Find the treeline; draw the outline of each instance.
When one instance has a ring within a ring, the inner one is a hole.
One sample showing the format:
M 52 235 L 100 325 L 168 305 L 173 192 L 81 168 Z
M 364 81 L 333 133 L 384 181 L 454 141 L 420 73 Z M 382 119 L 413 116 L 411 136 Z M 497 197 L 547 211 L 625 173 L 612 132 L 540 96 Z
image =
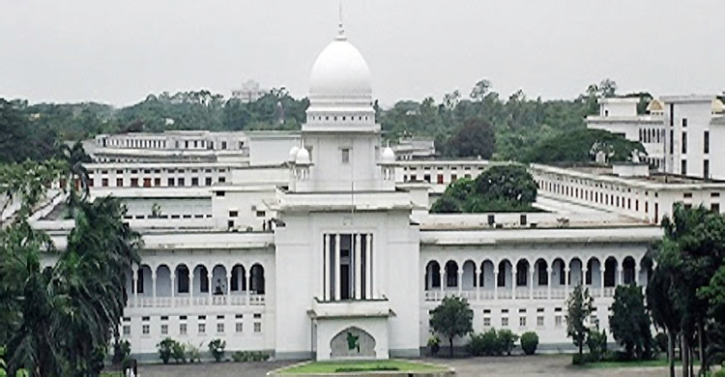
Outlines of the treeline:
M 199 130 L 222 131 L 255 130 L 296 130 L 305 122 L 305 112 L 310 103 L 307 98 L 295 99 L 285 89 L 272 89 L 257 101 L 246 103 L 204 90 L 187 92 L 152 94 L 139 103 L 118 109 L 109 105 L 90 102 L 73 104 L 31 104 L 23 100 L 1 100 L 0 131 L 4 136 L 0 141 L 5 153 L 0 156 L 0 161 L 20 161 L 26 158 L 41 159 L 48 156 L 57 141 L 82 140 L 101 133 L 158 132 L 166 130 Z M 491 89 L 491 83 L 482 79 L 474 86 L 469 95 L 465 96 L 457 90 L 444 96 L 440 103 L 429 97 L 420 102 L 412 101 L 400 101 L 389 109 L 382 109 L 375 103 L 376 115 L 386 138 L 394 140 L 406 136 L 421 136 L 434 137 L 439 154 L 444 157 L 479 157 L 487 159 L 548 162 L 541 159 L 551 147 L 563 145 L 557 138 L 585 129 L 584 117 L 598 112 L 597 98 L 617 95 L 615 82 L 607 79 L 596 85 L 590 85 L 584 93 L 572 100 L 554 100 L 530 99 L 520 90 L 506 98 Z M 642 113 L 651 97 L 648 93 L 632 93 L 641 99 L 640 109 Z M 583 145 L 577 149 L 589 151 L 592 145 Z M 576 158 L 592 159 L 588 154 Z M 614 136 L 615 141 L 625 139 Z M 563 154 L 566 148 L 560 147 Z M 587 142 L 593 138 L 588 135 Z

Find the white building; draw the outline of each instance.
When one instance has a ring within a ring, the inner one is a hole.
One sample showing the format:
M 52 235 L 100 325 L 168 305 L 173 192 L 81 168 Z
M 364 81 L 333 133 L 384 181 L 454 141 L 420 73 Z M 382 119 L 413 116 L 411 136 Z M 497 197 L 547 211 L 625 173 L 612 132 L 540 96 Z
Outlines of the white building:
M 265 90 L 261 89 L 259 83 L 253 80 L 248 80 L 242 84 L 241 88 L 232 90 L 232 97 L 239 100 L 244 103 L 254 102 L 258 100 L 268 92 Z
M 228 351 L 247 350 L 266 351 L 281 359 L 382 358 L 419 355 L 429 336 L 428 315 L 446 294 L 466 297 L 474 310 L 473 327 L 478 332 L 491 328 L 538 332 L 542 349 L 564 349 L 572 346 L 566 336 L 565 299 L 573 286 L 582 283 L 592 292 L 596 310 L 588 322 L 606 328 L 616 284 L 646 283 L 652 265 L 644 257 L 650 243 L 662 237 L 662 229 L 653 224 L 679 199 L 693 205 L 703 203 L 718 211 L 725 184 L 681 178 L 675 182 L 665 182 L 665 176 L 646 176 L 640 167 L 622 166 L 613 171 L 590 171 L 531 166 L 530 170 L 540 187 L 539 207 L 549 212 L 500 214 L 432 215 L 427 212 L 432 199 L 458 177 L 475 177 L 492 165 L 487 161 L 396 161 L 395 152 L 381 145 L 380 126 L 375 123 L 370 73 L 364 59 L 342 32 L 324 49 L 313 66 L 307 120 L 289 148 L 281 151 L 280 141 L 271 136 L 259 137 L 277 147 L 261 152 L 258 164 L 213 158 L 191 161 L 98 162 L 87 166 L 92 178 L 92 197 L 111 195 L 122 198 L 128 207 L 127 222 L 143 234 L 142 264 L 127 272 L 129 298 L 120 334 L 131 342 L 133 355 L 158 361 L 156 344 L 166 336 L 198 346 L 218 337 L 226 341 Z M 34 217 L 36 227 L 47 230 L 61 250 L 73 222 L 61 219 L 50 204 Z M 213 138 L 212 156 L 224 155 L 212 133 L 198 138 L 199 152 L 205 152 Z M 245 136 L 229 135 L 228 146 L 247 148 Z M 155 151 L 135 149 L 133 156 L 154 155 Z M 105 146 L 121 149 L 110 137 Z M 55 256 L 49 254 L 42 263 L 53 264 Z M 151 135 L 136 135 L 141 140 L 157 140 Z M 347 337 L 358 340 L 350 348 Z M 249 147 L 254 161 L 254 140 Z
M 600 98 L 600 114 L 586 118 L 588 128 L 605 130 L 622 135 L 629 140 L 642 142 L 648 155 L 646 161 L 660 171 L 669 173 L 709 179 L 725 179 L 725 163 L 720 149 L 709 146 L 725 142 L 725 119 L 723 115 L 723 103 L 714 96 L 665 96 L 650 102 L 647 108 L 647 114 L 638 114 L 637 107 L 640 98 Z

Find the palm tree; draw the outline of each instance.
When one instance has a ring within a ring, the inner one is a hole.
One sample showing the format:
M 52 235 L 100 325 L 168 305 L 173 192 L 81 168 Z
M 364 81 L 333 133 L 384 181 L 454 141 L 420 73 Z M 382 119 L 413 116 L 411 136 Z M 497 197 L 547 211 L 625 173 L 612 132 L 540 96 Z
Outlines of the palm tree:
M 62 161 L 66 164 L 66 187 L 63 188 L 69 193 L 69 199 L 68 204 L 72 213 L 79 202 L 87 200 L 89 196 L 89 174 L 83 164 L 92 162 L 91 158 L 85 151 L 81 142 L 79 141 L 71 146 L 65 143 L 58 145 L 58 159 Z

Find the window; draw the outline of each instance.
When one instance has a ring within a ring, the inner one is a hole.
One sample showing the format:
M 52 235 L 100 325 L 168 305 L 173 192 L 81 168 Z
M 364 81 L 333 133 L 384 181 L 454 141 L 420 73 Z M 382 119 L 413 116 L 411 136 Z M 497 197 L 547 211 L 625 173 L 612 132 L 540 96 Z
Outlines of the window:
M 519 326 L 522 327 L 526 327 L 526 317 L 519 317 Z
M 123 328 L 123 335 L 128 336 L 131 334 L 131 326 L 129 325 L 124 325 Z
M 682 132 L 682 154 L 686 154 L 687 152 L 687 134 L 686 132 Z
M 243 323 L 241 322 L 237 322 L 235 325 L 235 332 L 238 333 L 242 333 L 243 331 Z
M 688 122 L 687 118 L 682 118 L 682 127 L 685 128 L 687 127 Z
M 501 320 L 501 326 L 504 327 L 508 327 L 509 325 L 509 319 L 507 317 L 503 317 Z
M 154 178 L 154 186 L 161 186 L 161 178 Z
M 229 217 L 237 217 L 238 215 L 238 211 L 234 210 L 236 211 L 229 211 Z
M 168 333 L 168 326 L 167 324 L 163 324 L 162 326 L 161 324 L 161 334 L 163 335 L 167 335 Z
M 142 334 L 145 335 L 149 335 L 150 331 L 150 326 L 151 325 L 146 324 L 142 325 Z
M 563 324 L 562 317 L 561 315 L 556 315 L 555 318 L 555 326 L 558 327 L 562 327 Z
M 218 191 L 214 194 L 218 197 L 224 197 L 225 195 L 225 191 Z
M 217 323 L 217 333 L 224 333 L 224 323 Z
M 191 180 L 191 185 L 193 186 L 197 186 L 199 185 L 199 181 L 198 177 L 193 177 Z
M 172 187 L 175 185 L 175 179 L 173 178 L 168 178 L 167 182 L 167 186 Z
M 256 211 L 256 216 L 259 217 L 265 217 L 266 214 L 265 211 Z
M 221 183 L 225 183 L 225 177 L 221 176 L 223 177 L 219 177 L 218 182 Z
M 538 316 L 537 319 L 537 327 L 543 327 L 544 325 L 544 316 Z
M 707 154 L 709 153 L 709 131 L 704 131 L 704 139 L 703 143 L 704 153 Z
M 483 326 L 486 327 L 490 327 L 491 325 L 491 318 L 489 317 L 484 317 L 483 322 Z
M 710 175 L 709 172 L 709 159 L 708 161 L 707 159 L 703 161 L 703 177 L 704 179 L 708 179 Z
M 143 271 L 144 270 L 141 269 L 137 270 L 137 280 L 136 293 L 140 293 L 143 294 L 144 292 L 144 276 Z
M 204 334 L 206 329 L 205 327 L 205 323 L 199 323 L 198 326 L 198 333 L 200 334 Z
M 205 180 L 205 185 L 207 186 L 211 186 L 212 184 L 212 178 L 210 177 L 206 177 Z
M 261 333 L 261 323 L 259 322 L 255 322 L 254 325 L 254 332 L 257 333 Z
M 109 183 L 109 182 L 108 178 L 102 178 L 102 186 L 104 187 L 108 187 Z
M 349 163 L 350 153 L 350 149 L 348 148 L 344 148 L 341 150 L 342 162 L 343 164 L 347 164 Z
M 687 175 L 687 161 L 683 159 L 681 162 L 681 175 Z
M 123 178 L 117 178 L 116 181 L 116 187 L 123 187 Z
M 179 331 L 180 335 L 184 335 L 187 334 L 187 324 L 185 323 L 181 323 L 179 327 Z
M 184 186 L 185 184 L 185 178 L 178 178 L 178 186 Z

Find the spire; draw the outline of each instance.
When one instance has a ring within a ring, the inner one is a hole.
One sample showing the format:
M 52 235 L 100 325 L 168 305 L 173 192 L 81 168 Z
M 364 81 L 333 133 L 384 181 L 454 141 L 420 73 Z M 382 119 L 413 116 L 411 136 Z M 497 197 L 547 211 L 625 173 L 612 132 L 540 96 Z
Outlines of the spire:
M 338 40 L 344 40 L 348 39 L 346 37 L 344 28 L 343 23 L 343 17 L 342 0 L 339 0 L 339 13 L 338 18 L 339 16 L 338 31 L 338 36 L 335 38 Z

